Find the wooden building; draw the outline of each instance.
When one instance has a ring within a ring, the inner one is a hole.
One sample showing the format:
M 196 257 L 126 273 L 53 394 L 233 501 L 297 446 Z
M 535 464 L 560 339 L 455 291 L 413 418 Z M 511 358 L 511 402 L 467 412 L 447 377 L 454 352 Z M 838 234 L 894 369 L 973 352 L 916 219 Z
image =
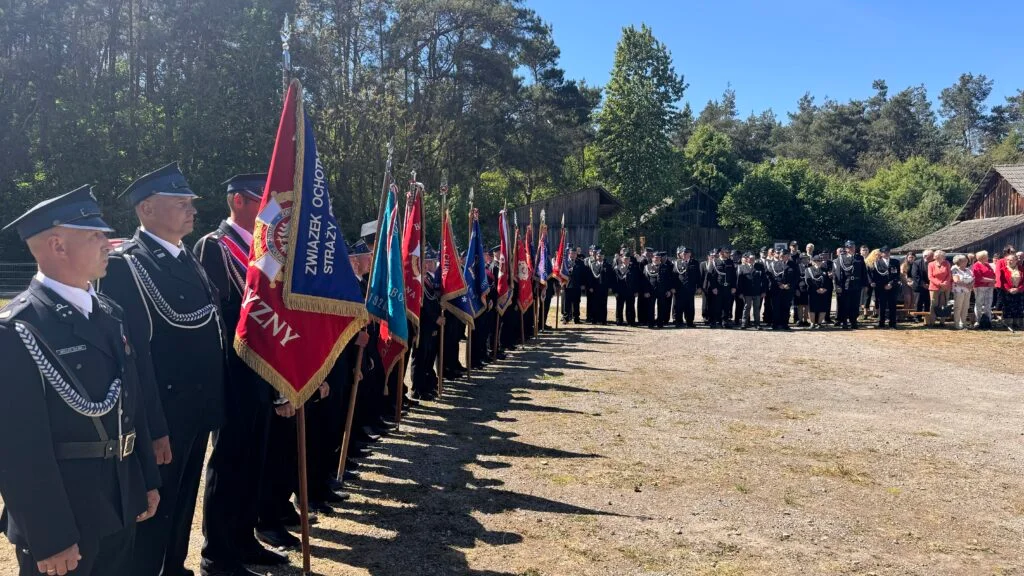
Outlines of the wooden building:
M 557 250 L 562 216 L 564 213 L 567 232 L 567 242 L 577 246 L 587 247 L 599 243 L 599 221 L 613 216 L 623 209 L 621 204 L 602 186 L 593 186 L 575 192 L 563 194 L 536 201 L 514 209 L 520 226 L 524 227 L 530 220 L 530 211 L 533 211 L 535 227 L 539 228 L 541 211 L 545 210 L 549 234 L 550 249 Z M 617 251 L 617 246 L 610 251 Z M 605 247 L 606 252 L 611 248 Z
M 1024 164 L 1012 165 L 996 165 L 989 170 L 956 218 L 953 223 L 933 233 L 894 249 L 894 253 L 919 252 L 926 249 L 941 249 L 947 252 L 972 252 L 986 250 L 993 254 L 999 253 L 1005 245 L 1012 244 L 1018 249 L 1024 248 Z
M 730 232 L 718 226 L 718 205 L 714 199 L 700 192 L 695 192 L 685 200 L 666 198 L 662 203 L 652 208 L 641 220 L 645 222 L 658 218 L 660 222 L 658 232 L 647 237 L 646 242 L 647 246 L 668 252 L 675 259 L 677 247 L 685 246 L 693 250 L 695 255 L 700 261 L 708 251 L 729 244 Z

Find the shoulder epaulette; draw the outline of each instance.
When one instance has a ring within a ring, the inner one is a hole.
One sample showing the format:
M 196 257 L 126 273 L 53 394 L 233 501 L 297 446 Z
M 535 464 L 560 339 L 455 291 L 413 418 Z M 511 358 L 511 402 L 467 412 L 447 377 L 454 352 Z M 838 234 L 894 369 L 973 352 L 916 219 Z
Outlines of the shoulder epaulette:
M 15 319 L 19 314 L 30 306 L 26 290 L 20 294 L 0 309 L 0 324 L 5 324 Z
M 116 246 L 110 253 L 111 256 L 119 256 L 123 254 L 131 252 L 137 246 L 137 242 L 133 239 L 125 239 Z

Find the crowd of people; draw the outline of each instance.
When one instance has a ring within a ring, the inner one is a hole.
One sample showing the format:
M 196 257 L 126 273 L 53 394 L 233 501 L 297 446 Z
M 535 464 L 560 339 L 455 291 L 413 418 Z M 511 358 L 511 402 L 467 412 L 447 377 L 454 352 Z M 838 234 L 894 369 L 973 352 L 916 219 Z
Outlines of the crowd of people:
M 244 303 L 248 258 L 267 174 L 241 174 L 224 182 L 228 216 L 189 249 L 183 240 L 193 232 L 196 196 L 175 163 L 138 178 L 121 195 L 140 221 L 132 237 L 114 242 L 88 185 L 39 204 L 8 225 L 25 241 L 39 268 L 28 289 L 0 310 L 0 352 L 5 361 L 6 402 L 0 408 L 0 490 L 5 506 L 0 526 L 16 549 L 20 575 L 193 576 L 185 566 L 195 509 L 203 511 L 202 576 L 254 576 L 250 567 L 288 564 L 284 550 L 299 547 L 295 408 L 242 360 L 231 343 Z M 386 373 L 377 345 L 380 327 L 372 322 L 348 343 L 314 397 L 305 404 L 308 497 L 311 511 L 328 516 L 347 496 L 342 482 L 359 477 L 360 461 L 374 452 L 376 442 L 399 426 L 400 415 L 441 394 L 440 383 L 483 367 L 545 330 L 553 298 L 562 296 L 562 320 L 580 324 L 584 297 L 588 323 L 608 324 L 608 297 L 615 295 L 615 323 L 661 328 L 697 326 L 696 297 L 701 294 L 701 321 L 712 328 L 856 327 L 874 315 L 879 327 L 895 328 L 905 315 L 932 325 L 950 316 L 956 328 L 990 327 L 996 308 L 1008 327 L 1022 327 L 1024 300 L 1019 254 L 1010 245 L 991 263 L 987 253 L 946 255 L 940 250 L 895 259 L 885 247 L 873 251 L 849 241 L 834 253 L 792 243 L 787 249 L 743 253 L 723 247 L 698 260 L 691 249 L 679 246 L 674 257 L 647 248 L 637 255 L 624 248 L 609 262 L 597 246 L 586 255 L 572 247 L 554 260 L 550 278 L 535 278 L 533 300 L 517 293 L 529 287 L 529 273 L 510 283 L 512 297 L 500 305 L 482 288 L 484 309 L 470 323 L 441 302 L 436 253 L 426 247 L 423 256 L 423 304 L 405 360 L 410 367 L 411 396 L 396 369 Z M 367 223 L 349 249 L 351 266 L 367 292 L 376 232 L 376 221 Z M 498 286 L 504 262 L 493 250 L 485 252 L 487 284 Z M 460 341 L 467 338 L 465 365 L 460 361 Z M 352 449 L 342 457 L 342 436 Z M 349 411 L 356 421 L 345 434 Z M 205 491 L 198 494 L 205 469 Z
M 1024 328 L 1024 294 L 1019 263 L 1023 254 L 1008 244 L 994 261 L 986 251 L 967 254 L 947 254 L 940 249 L 894 257 L 887 246 L 873 250 L 849 240 L 836 250 L 817 251 L 813 244 L 801 246 L 795 240 L 784 249 L 765 247 L 754 253 L 718 247 L 699 259 L 690 248 L 679 246 L 674 257 L 647 247 L 637 254 L 623 246 L 610 262 L 599 247 L 591 246 L 586 254 L 574 247 L 569 248 L 562 321 L 580 323 L 580 304 L 586 299 L 586 323 L 607 324 L 607 297 L 615 295 L 616 325 L 688 328 L 696 327 L 696 300 L 700 294 L 702 323 L 711 328 L 790 330 L 794 326 L 816 330 L 828 327 L 855 329 L 873 320 L 879 328 L 896 329 L 901 322 L 969 329 L 989 329 L 996 317 L 1009 329 Z M 549 285 L 549 297 L 558 282 Z
M 132 237 L 114 241 L 88 185 L 39 204 L 3 229 L 15 229 L 37 262 L 39 270 L 26 290 L 0 310 L 0 354 L 4 358 L 6 401 L 0 409 L 0 494 L 5 505 L 0 527 L 16 548 L 19 575 L 194 576 L 185 566 L 196 508 L 203 510 L 200 573 L 204 576 L 256 576 L 251 567 L 289 564 L 285 550 L 299 548 L 298 478 L 296 409 L 242 360 L 231 343 L 244 302 L 247 262 L 267 174 L 241 174 L 224 182 L 228 216 L 190 248 L 183 241 L 193 232 L 196 196 L 175 163 L 138 178 L 120 195 L 134 210 L 140 224 Z M 317 393 L 305 404 L 308 500 L 313 522 L 349 498 L 342 483 L 358 478 L 362 460 L 374 452 L 377 441 L 396 430 L 400 416 L 440 394 L 438 368 L 446 379 L 464 378 L 467 368 L 485 366 L 536 334 L 533 313 L 515 309 L 501 316 L 491 300 L 471 331 L 440 303 L 436 254 L 428 246 L 423 255 L 424 297 L 414 346 L 406 353 L 413 394 L 398 379 L 399 369 L 385 373 L 377 343 L 380 327 L 372 322 L 347 344 Z M 359 240 L 349 246 L 350 264 L 367 292 L 377 221 L 363 225 Z M 460 363 L 459 340 L 472 336 L 468 367 Z M 346 437 L 349 450 L 342 462 L 341 446 L 350 405 L 355 419 Z M 492 250 L 485 256 L 492 286 L 500 273 Z

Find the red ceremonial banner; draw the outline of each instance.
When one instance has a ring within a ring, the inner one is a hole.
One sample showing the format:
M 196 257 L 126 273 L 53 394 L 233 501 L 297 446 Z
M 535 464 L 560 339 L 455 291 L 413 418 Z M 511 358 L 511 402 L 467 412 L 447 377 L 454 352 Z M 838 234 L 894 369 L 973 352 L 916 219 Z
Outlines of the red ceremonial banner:
M 409 319 L 414 325 L 418 326 L 423 300 L 422 260 L 423 212 L 423 203 L 422 192 L 419 186 L 414 183 L 414 190 L 407 193 L 402 252 L 407 314 Z
M 515 275 L 518 286 L 518 307 L 521 312 L 525 312 L 533 303 L 533 296 L 531 270 L 529 263 L 529 255 L 523 238 L 519 236 L 518 228 L 516 231 L 516 250 Z
M 235 334 L 234 346 L 241 359 L 298 408 L 319 388 L 345 345 L 369 321 L 358 282 L 349 264 L 346 246 L 330 208 L 329 197 L 310 123 L 304 114 L 301 84 L 293 79 L 287 92 L 250 253 L 241 313 Z

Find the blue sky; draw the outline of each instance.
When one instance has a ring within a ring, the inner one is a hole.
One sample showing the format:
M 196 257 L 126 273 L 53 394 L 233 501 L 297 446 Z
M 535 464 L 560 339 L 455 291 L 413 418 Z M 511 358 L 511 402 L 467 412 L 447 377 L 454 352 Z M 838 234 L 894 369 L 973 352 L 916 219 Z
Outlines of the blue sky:
M 710 98 L 718 98 L 730 82 L 736 93 L 740 116 L 771 107 L 783 122 L 802 94 L 810 90 L 819 104 L 827 96 L 840 101 L 871 96 L 873 79 L 886 79 L 891 94 L 911 85 L 924 84 L 937 109 L 938 92 L 955 82 L 961 73 L 985 74 L 996 82 L 988 104 L 998 104 L 1024 86 L 1024 48 L 1019 31 L 1024 18 L 1024 0 L 707 0 L 525 0 L 551 26 L 567 76 L 603 87 L 613 64 L 615 46 L 624 26 L 647 23 L 672 53 L 676 69 L 690 86 L 684 97 L 698 114 Z

